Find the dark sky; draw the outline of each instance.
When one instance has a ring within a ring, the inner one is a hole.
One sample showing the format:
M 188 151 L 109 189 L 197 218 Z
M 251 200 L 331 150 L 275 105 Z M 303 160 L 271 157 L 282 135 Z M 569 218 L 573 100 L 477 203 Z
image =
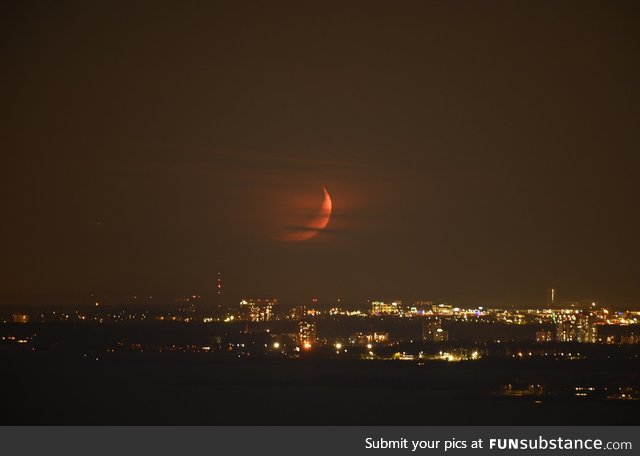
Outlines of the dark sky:
M 640 4 L 635 1 L 320 1 L 54 2 L 2 1 L 0 114 L 1 186 L 0 291 L 5 302 L 17 296 L 63 293 L 213 293 L 216 272 L 222 270 L 229 295 L 278 296 L 284 301 L 308 300 L 311 296 L 359 303 L 368 298 L 419 298 L 481 304 L 543 304 L 546 286 L 556 281 L 561 300 L 596 299 L 610 305 L 637 305 L 640 301 L 640 219 L 638 212 L 640 157 Z M 307 242 L 277 242 L 272 235 L 288 212 L 305 221 L 321 205 L 323 184 L 333 197 L 334 213 L 326 230 Z

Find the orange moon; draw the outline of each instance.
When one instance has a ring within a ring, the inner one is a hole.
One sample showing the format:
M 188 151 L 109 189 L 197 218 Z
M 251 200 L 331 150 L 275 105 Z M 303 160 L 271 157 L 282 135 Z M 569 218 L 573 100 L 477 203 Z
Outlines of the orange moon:
M 289 242 L 300 242 L 308 240 L 318 235 L 329 223 L 332 213 L 332 200 L 327 190 L 323 185 L 324 198 L 320 209 L 316 216 L 312 219 L 304 226 L 291 228 L 288 232 L 280 236 L 276 237 L 277 240 Z

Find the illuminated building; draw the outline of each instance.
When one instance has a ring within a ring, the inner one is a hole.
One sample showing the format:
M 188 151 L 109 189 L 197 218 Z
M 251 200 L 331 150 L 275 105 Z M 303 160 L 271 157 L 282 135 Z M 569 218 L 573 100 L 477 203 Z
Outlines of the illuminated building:
M 587 314 L 572 315 L 572 318 L 559 322 L 556 327 L 556 341 L 561 342 L 571 342 L 590 343 L 597 342 L 597 327 L 592 318 Z
M 313 322 L 304 320 L 299 322 L 299 328 L 298 335 L 300 346 L 304 348 L 304 349 L 308 349 L 315 345 L 317 341 L 316 328 L 316 324 Z
M 270 321 L 274 319 L 274 306 L 277 305 L 277 299 L 253 299 L 245 300 L 247 299 L 240 301 L 240 315 L 242 319 L 255 322 Z
M 374 332 L 371 336 L 371 342 L 378 343 L 384 343 L 389 342 L 389 334 L 386 332 Z
M 402 312 L 402 305 L 401 301 L 394 301 L 390 303 L 386 303 L 381 301 L 373 301 L 371 304 L 371 315 L 400 315 Z
M 354 334 L 349 337 L 349 342 L 353 345 L 366 345 L 374 343 L 385 343 L 389 342 L 389 335 L 387 332 L 383 332 L 365 333 L 359 332 Z
M 364 313 L 359 310 L 348 310 L 337 307 L 333 307 L 328 312 L 330 316 L 366 316 Z
M 592 343 L 597 342 L 597 326 L 592 316 L 588 314 L 583 314 L 577 319 L 579 327 L 579 342 Z
M 575 327 L 571 321 L 564 321 L 558 323 L 556 327 L 556 342 L 566 342 L 575 341 L 576 337 L 575 331 Z
M 443 315 L 451 315 L 453 312 L 452 306 L 448 304 L 440 303 L 442 304 L 434 305 L 432 306 L 433 312 L 434 314 Z
M 26 314 L 19 314 L 15 313 L 17 314 L 13 314 L 12 319 L 14 323 L 28 323 L 29 321 L 29 316 Z
M 636 334 L 628 334 L 624 335 L 620 335 L 620 343 L 623 344 L 640 344 L 640 335 Z
M 407 313 L 411 315 L 424 315 L 428 313 L 432 313 L 433 301 L 415 301 L 411 307 L 409 308 Z
M 293 307 L 290 314 L 290 318 L 293 320 L 303 320 L 307 315 L 307 309 L 306 305 L 299 305 L 294 307 Z
M 422 329 L 422 337 L 424 341 L 433 342 L 441 342 L 448 341 L 448 332 L 442 329 L 440 322 L 434 322 L 429 321 L 423 322 Z
M 552 331 L 546 330 L 539 330 L 541 331 L 536 331 L 536 342 L 539 343 L 552 342 L 553 340 L 553 335 Z

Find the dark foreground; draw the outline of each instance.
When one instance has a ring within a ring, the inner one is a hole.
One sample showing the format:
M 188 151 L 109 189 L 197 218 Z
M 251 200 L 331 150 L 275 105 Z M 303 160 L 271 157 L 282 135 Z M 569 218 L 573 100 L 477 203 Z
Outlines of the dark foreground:
M 640 385 L 640 372 L 636 363 L 626 362 L 484 360 L 458 363 L 435 362 L 420 366 L 416 362 L 396 361 L 282 359 L 224 359 L 205 354 L 162 353 L 116 353 L 94 357 L 82 353 L 4 353 L 0 355 L 4 373 L 3 404 L 0 413 L 0 424 L 57 425 L 394 425 L 597 425 L 640 424 L 640 401 L 608 400 L 604 397 L 576 398 L 572 393 L 576 386 L 612 388 L 623 385 Z M 526 390 L 528 384 L 544 384 L 544 395 L 502 396 L 495 394 L 507 383 Z

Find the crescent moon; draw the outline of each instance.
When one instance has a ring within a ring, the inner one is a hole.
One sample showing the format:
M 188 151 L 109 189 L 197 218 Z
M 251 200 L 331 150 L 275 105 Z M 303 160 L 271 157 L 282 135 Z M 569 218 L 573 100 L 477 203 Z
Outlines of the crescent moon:
M 321 231 L 325 229 L 329 222 L 332 214 L 332 200 L 326 188 L 323 185 L 324 198 L 320 209 L 318 213 L 309 223 L 302 227 L 293 228 L 288 232 L 277 239 L 290 242 L 299 242 L 308 240 L 318 235 Z

